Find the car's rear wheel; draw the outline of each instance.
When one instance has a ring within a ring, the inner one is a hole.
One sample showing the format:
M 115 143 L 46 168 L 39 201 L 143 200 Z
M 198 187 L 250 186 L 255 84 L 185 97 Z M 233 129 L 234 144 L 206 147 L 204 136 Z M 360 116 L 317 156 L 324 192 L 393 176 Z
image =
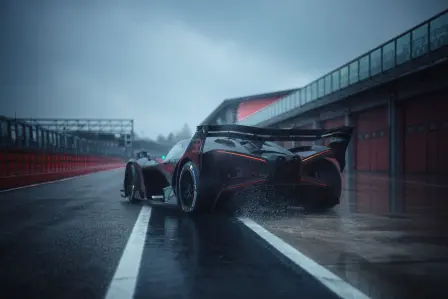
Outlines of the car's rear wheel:
M 318 187 L 305 191 L 303 202 L 305 210 L 309 211 L 322 212 L 332 208 L 339 203 L 342 190 L 342 180 L 338 167 L 331 161 L 326 159 L 322 159 L 308 166 L 304 170 L 304 174 L 310 177 L 313 177 L 329 186 L 326 188 Z
M 194 163 L 188 160 L 183 166 L 180 172 L 178 182 L 178 199 L 179 205 L 183 212 L 191 214 L 205 211 L 207 206 L 204 201 L 205 200 L 201 195 L 199 191 L 199 173 Z

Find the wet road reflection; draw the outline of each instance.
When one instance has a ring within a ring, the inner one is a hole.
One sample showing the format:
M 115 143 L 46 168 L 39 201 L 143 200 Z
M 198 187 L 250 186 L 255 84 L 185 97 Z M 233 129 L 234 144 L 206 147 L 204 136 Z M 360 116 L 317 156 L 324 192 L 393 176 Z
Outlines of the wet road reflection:
M 372 298 L 448 298 L 448 291 L 445 286 L 448 276 L 448 204 L 447 199 L 448 187 L 440 182 L 433 182 L 421 179 L 405 180 L 389 180 L 385 176 L 362 174 L 354 176 L 348 176 L 345 181 L 345 187 L 340 206 L 323 215 L 305 215 L 298 213 L 290 213 L 281 217 L 264 216 L 257 219 L 267 229 L 280 237 L 317 262 L 344 279 Z
M 344 200 L 350 203 L 350 211 L 353 212 L 377 214 L 414 215 L 428 216 L 439 215 L 448 215 L 448 201 L 444 200 L 448 197 L 448 181 L 442 178 L 415 175 L 397 179 L 389 179 L 385 174 L 377 174 L 361 173 L 348 175 L 345 178 Z
M 255 234 L 236 220 L 223 216 L 211 215 L 193 219 L 186 216 L 180 216 L 177 212 L 160 209 L 153 209 L 150 221 L 135 294 L 135 298 L 215 298 L 279 298 L 335 298 L 337 297 L 304 271 L 282 261 L 277 253 L 272 249 L 267 247 L 266 242 L 256 238 Z

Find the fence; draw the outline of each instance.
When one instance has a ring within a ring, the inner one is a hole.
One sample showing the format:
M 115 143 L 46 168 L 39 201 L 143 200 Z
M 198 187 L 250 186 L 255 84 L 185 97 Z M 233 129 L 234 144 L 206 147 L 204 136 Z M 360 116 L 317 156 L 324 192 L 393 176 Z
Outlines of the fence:
M 40 127 L 18 122 L 13 119 L 1 118 L 0 123 L 0 189 L 11 188 L 83 174 L 103 170 L 111 169 L 123 166 L 126 158 L 124 150 L 112 142 L 98 142 L 77 137 L 72 135 L 49 131 Z
M 124 156 L 124 151 L 114 141 L 95 141 L 86 139 L 73 135 L 50 131 L 38 126 L 19 122 L 13 119 L 5 118 L 0 118 L 0 149 L 9 148 L 43 150 L 51 152 L 91 155 Z

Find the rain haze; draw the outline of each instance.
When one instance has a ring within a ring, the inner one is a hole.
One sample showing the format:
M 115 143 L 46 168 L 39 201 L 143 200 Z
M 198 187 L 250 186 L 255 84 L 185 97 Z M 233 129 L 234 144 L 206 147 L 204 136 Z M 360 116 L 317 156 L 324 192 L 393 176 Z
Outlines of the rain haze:
M 0 115 L 23 117 L 78 118 L 134 118 L 136 132 L 150 138 L 180 130 L 186 122 L 192 128 L 202 121 L 223 99 L 298 87 L 309 82 L 410 28 L 446 8 L 446 2 L 438 0 L 307 0 L 293 0 L 263 1 L 258 0 L 198 1 L 102 1 L 1 1 L 1 24 L 3 29 Z

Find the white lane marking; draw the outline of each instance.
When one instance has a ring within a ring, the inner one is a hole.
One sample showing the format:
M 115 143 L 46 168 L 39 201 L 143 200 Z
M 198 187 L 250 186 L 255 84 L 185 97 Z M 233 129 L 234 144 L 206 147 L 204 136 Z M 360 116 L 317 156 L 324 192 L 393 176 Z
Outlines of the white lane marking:
M 151 213 L 151 206 L 144 205 L 141 210 L 134 226 L 114 275 L 110 283 L 105 299 L 132 299 L 134 295 L 136 284 L 141 262 L 142 255 Z
M 317 279 L 319 281 L 338 296 L 343 299 L 371 299 L 359 290 L 355 288 L 345 281 L 311 259 L 303 254 L 293 247 L 278 237 L 268 231 L 260 225 L 247 217 L 238 217 L 238 220 L 261 237 L 268 243 L 294 263 Z
M 76 176 L 64 178 L 63 179 L 55 180 L 28 185 L 19 187 L 2 190 L 0 190 L 0 193 L 3 193 L 17 190 L 34 187 L 42 185 L 51 184 L 60 182 L 67 181 L 82 177 L 88 176 L 90 175 L 108 171 L 116 171 L 120 169 L 124 168 L 124 166 L 119 168 L 108 170 L 99 171 L 95 172 L 86 174 Z

